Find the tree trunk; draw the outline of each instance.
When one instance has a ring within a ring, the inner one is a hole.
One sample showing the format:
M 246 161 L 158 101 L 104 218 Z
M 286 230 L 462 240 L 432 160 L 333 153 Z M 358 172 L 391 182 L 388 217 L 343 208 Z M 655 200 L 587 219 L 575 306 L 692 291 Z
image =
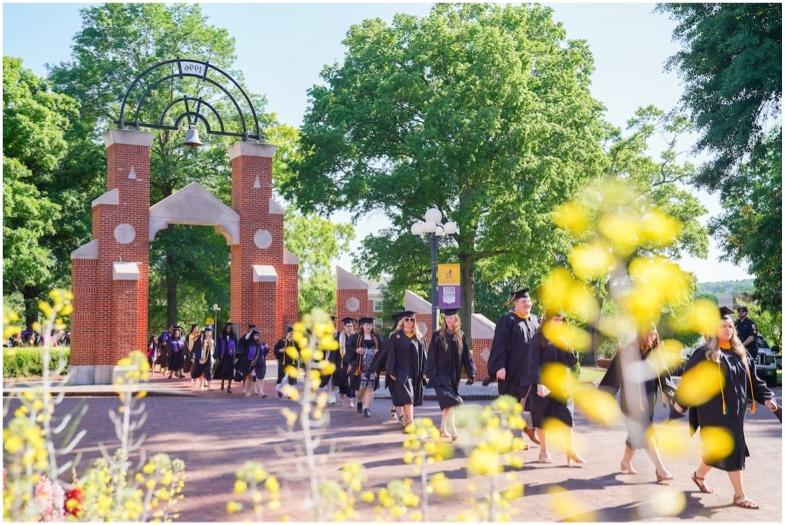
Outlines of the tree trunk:
M 30 330 L 34 322 L 38 321 L 38 316 L 39 312 L 38 305 L 40 292 L 39 288 L 32 286 L 26 286 L 23 290 L 25 327 Z
M 166 279 L 167 301 L 167 327 L 174 326 L 177 322 L 177 278 L 173 275 L 172 264 L 172 258 L 168 253 L 166 256 Z

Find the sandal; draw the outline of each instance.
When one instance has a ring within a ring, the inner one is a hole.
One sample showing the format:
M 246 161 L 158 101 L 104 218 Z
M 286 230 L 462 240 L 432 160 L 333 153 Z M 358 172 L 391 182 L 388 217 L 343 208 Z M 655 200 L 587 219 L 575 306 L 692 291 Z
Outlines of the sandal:
M 697 477 L 697 470 L 692 474 L 691 478 L 698 488 L 699 488 L 700 492 L 709 494 L 714 492 L 713 489 L 708 488 L 704 482 L 705 478 Z M 735 497 L 734 500 L 735 503 Z
M 636 469 L 635 470 L 631 463 L 626 464 L 622 461 L 620 464 L 620 473 L 623 474 L 633 474 L 633 475 L 638 473 Z
M 538 463 L 547 464 L 551 464 L 554 462 L 553 461 L 550 455 L 539 455 L 538 459 Z
M 760 509 L 759 505 L 749 499 L 746 496 L 742 495 L 740 496 L 734 496 L 733 500 L 733 504 L 736 506 L 747 509 Z
M 662 483 L 666 481 L 669 481 L 674 479 L 673 475 L 668 473 L 668 474 L 661 475 L 658 471 L 655 470 L 656 482 L 657 483 Z

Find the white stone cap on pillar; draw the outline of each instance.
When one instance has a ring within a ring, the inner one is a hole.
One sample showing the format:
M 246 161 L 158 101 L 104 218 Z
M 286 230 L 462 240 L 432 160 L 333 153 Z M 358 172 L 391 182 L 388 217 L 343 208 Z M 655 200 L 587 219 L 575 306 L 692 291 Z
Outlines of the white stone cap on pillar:
M 119 205 L 119 189 L 115 188 L 104 193 L 92 201 L 91 208 L 101 204 L 108 205 Z
M 279 215 L 284 214 L 285 211 L 284 208 L 273 199 L 272 198 L 269 200 L 268 213 L 272 215 L 275 214 Z
M 271 157 L 273 156 L 276 150 L 276 146 L 270 144 L 266 144 L 251 142 L 236 142 L 230 146 L 228 150 L 230 159 L 231 160 L 239 156 Z
M 367 290 L 369 287 L 368 283 L 339 266 L 336 266 L 336 272 L 337 290 L 350 290 L 363 289 Z
M 71 252 L 71 259 L 98 259 L 98 240 L 94 239 L 83 245 Z
M 253 282 L 273 282 L 273 283 L 277 282 L 278 277 L 274 266 L 270 265 L 253 265 Z
M 152 133 L 135 130 L 121 129 L 109 129 L 104 135 L 104 141 L 107 148 L 114 144 L 122 144 L 129 145 L 150 147 L 152 143 L 154 135 Z
M 406 289 L 404 297 L 404 309 L 412 312 L 423 314 L 431 314 L 431 303 L 413 292 Z
M 284 264 L 299 264 L 299 258 L 285 248 L 284 249 L 284 253 L 283 260 Z
M 113 262 L 113 280 L 140 280 L 140 275 L 138 264 L 135 262 Z
M 472 315 L 472 339 L 493 339 L 495 331 L 495 323 L 490 320 L 482 314 L 476 313 Z

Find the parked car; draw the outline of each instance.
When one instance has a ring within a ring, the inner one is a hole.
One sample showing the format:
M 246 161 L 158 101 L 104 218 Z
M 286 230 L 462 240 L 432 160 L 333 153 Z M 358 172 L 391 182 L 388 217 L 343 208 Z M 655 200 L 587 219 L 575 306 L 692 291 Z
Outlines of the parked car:
M 768 385 L 772 386 L 777 384 L 777 371 L 781 370 L 782 362 L 782 355 L 774 352 L 762 336 L 758 335 L 757 338 L 758 353 L 755 359 L 755 363 L 757 374 L 760 378 L 765 380 Z

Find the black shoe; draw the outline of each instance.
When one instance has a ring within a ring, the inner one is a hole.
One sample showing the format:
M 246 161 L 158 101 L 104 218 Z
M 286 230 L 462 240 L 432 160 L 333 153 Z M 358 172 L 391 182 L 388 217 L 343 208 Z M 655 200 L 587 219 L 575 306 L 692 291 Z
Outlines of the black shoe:
M 371 417 L 370 409 L 366 408 L 362 412 L 365 417 Z
M 278 391 L 278 395 L 279 399 L 281 399 L 283 395 L 282 392 Z
M 358 402 L 357 402 L 356 406 L 356 410 L 358 414 L 363 412 L 363 410 L 362 403 Z

